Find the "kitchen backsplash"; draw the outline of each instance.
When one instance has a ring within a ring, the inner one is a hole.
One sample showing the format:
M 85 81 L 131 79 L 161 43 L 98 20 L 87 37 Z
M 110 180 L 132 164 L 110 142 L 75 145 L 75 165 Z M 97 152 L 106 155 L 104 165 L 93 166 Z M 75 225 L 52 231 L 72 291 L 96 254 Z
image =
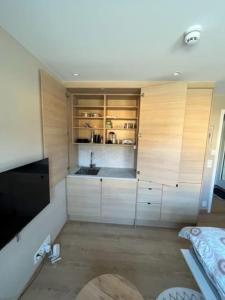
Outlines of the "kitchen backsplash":
M 105 167 L 128 168 L 135 168 L 134 164 L 135 158 L 136 150 L 134 150 L 132 146 L 114 145 L 92 145 L 88 144 L 86 145 L 79 145 L 79 166 L 89 166 L 90 162 L 90 155 L 91 151 L 94 152 L 93 163 L 97 165 L 95 166 L 101 167 Z

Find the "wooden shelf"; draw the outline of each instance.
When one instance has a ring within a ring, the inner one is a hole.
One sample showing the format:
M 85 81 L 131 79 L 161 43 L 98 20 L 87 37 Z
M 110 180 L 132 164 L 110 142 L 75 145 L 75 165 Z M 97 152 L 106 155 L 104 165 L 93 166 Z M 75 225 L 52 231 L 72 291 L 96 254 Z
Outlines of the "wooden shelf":
M 95 120 L 95 119 L 99 120 L 97 119 L 102 119 L 103 121 L 104 117 L 86 117 L 72 116 L 77 119 L 83 119 L 81 120 L 88 119 Z
M 106 146 L 123 146 L 136 147 L 136 144 L 110 144 L 94 143 L 89 143 L 91 142 L 87 143 L 79 143 L 73 142 L 73 144 L 80 145 L 91 145 Z
M 106 119 L 115 120 L 138 120 L 138 118 L 134 118 L 130 117 L 132 118 L 124 117 L 106 117 Z
M 113 131 L 119 130 L 132 131 L 133 130 L 134 131 L 137 129 L 135 128 L 104 128 L 107 130 L 115 130 Z
M 96 128 L 82 127 L 73 127 L 73 129 L 79 129 L 92 130 L 104 130 L 104 128 Z
M 78 105 L 74 105 L 73 108 L 77 108 L 88 109 L 104 109 L 105 106 L 92 106 Z
M 139 108 L 136 106 L 106 106 L 106 109 L 110 109 L 108 110 L 113 109 L 128 110 L 126 109 L 131 110 L 135 110 Z
M 81 137 L 90 139 L 90 135 L 91 131 L 95 131 L 101 135 L 103 139 L 103 145 L 123 146 L 134 147 L 134 145 L 112 144 L 106 144 L 109 132 L 113 130 L 116 134 L 118 140 L 132 139 L 135 144 L 137 137 L 137 128 L 124 128 L 124 123 L 134 123 L 138 127 L 139 96 L 140 95 L 128 94 L 113 94 L 111 95 L 103 92 L 102 97 L 95 97 L 96 95 L 91 93 L 87 95 L 81 93 L 80 97 L 76 94 L 73 98 L 72 125 L 72 142 Z M 111 120 L 113 128 L 106 128 L 106 121 L 108 121 Z M 94 112 L 99 113 L 99 115 L 95 117 L 90 113 Z M 81 112 L 86 112 L 91 114 L 84 116 L 82 116 Z M 85 127 L 87 122 L 93 128 Z M 76 144 L 87 144 L 85 143 L 73 143 Z

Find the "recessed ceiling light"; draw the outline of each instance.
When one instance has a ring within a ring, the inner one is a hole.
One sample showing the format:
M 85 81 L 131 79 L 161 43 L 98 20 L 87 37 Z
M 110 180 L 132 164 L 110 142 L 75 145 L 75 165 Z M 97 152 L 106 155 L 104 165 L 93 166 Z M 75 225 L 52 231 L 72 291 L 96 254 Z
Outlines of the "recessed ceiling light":
M 73 76 L 77 77 L 75 76 L 80 76 L 80 74 L 78 73 L 73 73 Z
M 177 71 L 172 74 L 175 76 L 180 76 L 181 74 L 181 72 Z

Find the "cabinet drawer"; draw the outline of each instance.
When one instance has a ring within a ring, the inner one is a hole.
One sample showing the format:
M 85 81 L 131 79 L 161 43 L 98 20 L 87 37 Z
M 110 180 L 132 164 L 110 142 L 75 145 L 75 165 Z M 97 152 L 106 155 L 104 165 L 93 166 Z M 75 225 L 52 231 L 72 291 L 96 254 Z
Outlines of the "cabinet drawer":
M 137 202 L 140 203 L 144 203 L 159 204 L 161 203 L 162 191 L 159 189 L 144 189 L 138 188 Z
M 152 221 L 156 221 L 160 220 L 160 205 L 158 204 L 139 203 L 138 204 L 137 202 L 137 206 L 136 219 L 139 220 Z
M 151 182 L 145 181 L 140 181 L 138 182 L 138 186 L 139 188 L 148 189 L 160 189 L 160 190 L 162 189 L 162 185 L 158 183 Z

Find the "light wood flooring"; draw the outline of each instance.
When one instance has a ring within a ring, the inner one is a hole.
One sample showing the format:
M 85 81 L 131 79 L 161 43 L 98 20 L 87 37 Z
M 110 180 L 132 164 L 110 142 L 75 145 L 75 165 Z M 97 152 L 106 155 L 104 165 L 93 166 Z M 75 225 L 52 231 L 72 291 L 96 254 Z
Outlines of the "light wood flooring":
M 213 200 L 212 212 L 215 213 L 224 213 L 225 215 L 225 200 L 216 195 L 214 195 Z
M 212 213 L 208 214 L 207 213 L 203 214 L 200 214 L 198 218 L 198 226 L 204 226 L 217 227 L 221 227 L 225 228 L 225 200 L 215 195 L 214 196 L 213 200 Z
M 62 300 L 75 300 L 76 296 L 83 286 L 90 280 L 99 275 L 109 273 L 115 273 L 125 277 L 135 285 L 141 293 L 145 300 L 155 300 L 158 295 L 164 290 L 173 286 L 192 288 L 198 290 L 195 282 L 180 252 L 180 248 L 185 248 L 190 247 L 190 244 L 184 240 L 177 237 L 178 230 L 174 229 L 166 229 L 143 227 L 138 227 L 88 223 L 68 222 L 63 229 L 58 239 L 61 245 L 62 255 L 62 260 L 53 266 L 46 260 L 40 272 L 21 298 L 23 300 L 51 300 L 55 299 Z

